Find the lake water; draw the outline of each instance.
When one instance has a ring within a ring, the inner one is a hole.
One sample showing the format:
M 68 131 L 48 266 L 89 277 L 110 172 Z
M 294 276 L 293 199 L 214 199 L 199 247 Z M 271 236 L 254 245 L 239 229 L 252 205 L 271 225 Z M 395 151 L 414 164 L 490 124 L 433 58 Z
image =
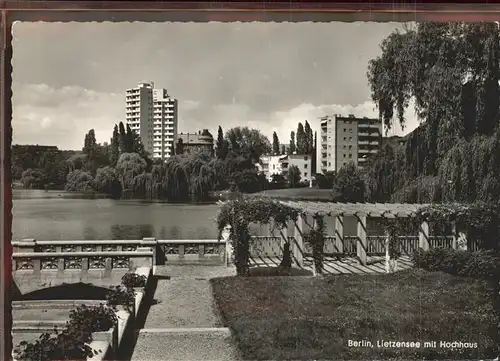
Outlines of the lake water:
M 58 191 L 30 190 L 13 189 L 13 223 L 12 228 L 13 240 L 19 240 L 25 238 L 34 238 L 40 240 L 87 240 L 124 239 L 135 240 L 147 237 L 156 237 L 160 239 L 217 239 L 217 232 L 215 220 L 220 207 L 215 204 L 202 205 L 188 204 L 174 204 L 135 200 L 116 200 L 104 198 L 91 198 L 80 195 Z
M 103 240 L 116 239 L 137 240 L 146 237 L 155 237 L 159 239 L 217 239 L 216 218 L 220 207 L 216 204 L 177 204 L 137 200 L 115 200 L 102 197 L 91 197 L 79 194 L 57 191 L 13 189 L 13 240 L 32 238 L 39 240 Z M 356 235 L 356 220 L 345 218 L 344 223 L 344 235 Z M 267 227 L 251 227 L 252 235 L 268 235 Z M 333 235 L 334 220 L 329 217 L 325 219 L 329 235 Z

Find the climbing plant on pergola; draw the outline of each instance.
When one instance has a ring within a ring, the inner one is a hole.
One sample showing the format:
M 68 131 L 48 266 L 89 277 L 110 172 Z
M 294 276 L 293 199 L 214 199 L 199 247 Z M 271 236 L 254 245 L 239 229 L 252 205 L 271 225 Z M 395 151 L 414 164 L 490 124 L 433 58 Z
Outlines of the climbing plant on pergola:
M 455 232 L 462 231 L 469 237 L 478 240 L 481 248 L 498 251 L 500 246 L 499 242 L 500 232 L 500 205 L 480 202 L 470 204 L 451 203 L 443 204 L 433 204 L 420 208 L 410 217 L 406 219 L 397 219 L 385 220 L 386 224 L 390 224 L 398 235 L 402 235 L 410 227 L 418 226 L 424 222 L 438 224 L 443 228 L 453 223 Z
M 234 248 L 234 260 L 238 276 L 239 275 L 245 276 L 249 274 L 249 267 L 250 245 L 251 235 L 249 231 L 250 224 L 254 223 L 267 224 L 274 223 L 275 227 L 281 230 L 287 227 L 289 221 L 296 221 L 300 212 L 277 201 L 264 199 L 247 199 L 245 200 L 235 200 L 225 203 L 220 210 L 217 217 L 218 239 L 222 239 L 222 233 L 227 226 L 230 225 L 230 235 L 229 240 Z M 289 250 L 289 245 L 285 243 L 285 257 L 287 256 L 286 250 Z M 284 241 L 288 244 L 288 238 Z
M 479 241 L 481 248 L 498 251 L 500 248 L 499 236 L 500 238 L 500 204 L 477 202 L 469 204 L 454 203 L 442 204 L 433 204 L 422 208 L 417 211 L 414 218 L 416 222 L 420 222 L 425 221 L 445 225 L 453 223 L 456 231 L 461 230 L 468 234 L 467 236 Z

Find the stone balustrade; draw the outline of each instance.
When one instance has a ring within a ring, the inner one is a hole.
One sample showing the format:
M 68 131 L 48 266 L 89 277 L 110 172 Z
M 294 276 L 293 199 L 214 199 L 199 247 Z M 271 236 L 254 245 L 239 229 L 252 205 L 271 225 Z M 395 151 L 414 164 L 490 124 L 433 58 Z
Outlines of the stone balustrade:
M 22 271 L 32 271 L 36 273 L 53 270 L 59 271 L 72 270 L 80 270 L 84 271 L 91 270 L 100 270 L 111 271 L 114 269 L 124 269 L 133 270 L 139 267 L 148 266 L 153 267 L 153 251 L 150 249 L 139 250 L 133 251 L 96 251 L 92 252 L 86 251 L 62 252 L 19 252 L 13 253 L 12 258 L 13 272 Z
M 12 242 L 13 250 L 13 271 L 22 271 L 31 270 L 35 272 L 50 270 L 94 270 L 133 269 L 139 266 L 155 266 L 168 264 L 230 264 L 231 248 L 227 236 L 220 240 L 213 239 L 191 240 L 159 240 L 155 238 L 144 238 L 140 240 L 65 240 L 43 241 L 28 239 Z M 349 255 L 354 256 L 381 255 L 385 253 L 386 236 L 368 236 L 362 232 L 359 236 L 326 236 L 324 251 L 326 255 Z M 295 263 L 302 266 L 304 258 L 312 255 L 311 247 L 303 241 L 298 231 L 294 236 L 288 236 L 285 231 L 282 236 L 254 236 L 250 247 L 251 257 L 282 257 L 285 236 L 290 241 L 292 256 Z M 423 234 L 419 236 L 399 236 L 399 249 L 404 254 L 410 254 L 419 248 L 454 247 L 454 236 L 431 236 Z
M 24 269 L 42 270 L 59 269 L 102 269 L 129 268 L 137 266 L 163 265 L 167 263 L 210 263 L 220 264 L 226 262 L 226 240 L 158 240 L 154 238 L 145 238 L 141 240 L 67 240 L 41 241 L 33 239 L 26 239 L 12 242 L 14 263 L 13 264 L 14 271 Z M 144 257 L 150 258 L 150 261 L 144 261 Z

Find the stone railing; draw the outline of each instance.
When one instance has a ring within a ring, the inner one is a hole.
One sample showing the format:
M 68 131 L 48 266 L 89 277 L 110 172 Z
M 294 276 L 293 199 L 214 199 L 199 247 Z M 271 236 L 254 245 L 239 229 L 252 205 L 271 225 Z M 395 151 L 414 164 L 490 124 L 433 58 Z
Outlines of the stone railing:
M 111 270 L 117 268 L 125 268 L 132 269 L 137 266 L 153 266 L 169 264 L 230 264 L 231 250 L 230 244 L 226 237 L 220 240 L 158 240 L 154 238 L 145 238 L 141 240 L 79 240 L 57 241 L 40 241 L 32 239 L 27 239 L 12 242 L 13 248 L 13 271 L 30 269 L 35 271 L 48 270 L 80 269 L 85 270 L 100 269 Z M 382 236 L 366 236 L 364 245 L 359 236 L 326 237 L 324 251 L 326 255 L 343 255 L 347 256 L 372 255 L 383 255 L 385 251 L 385 244 L 386 238 Z M 253 241 L 250 246 L 250 256 L 255 257 L 281 258 L 283 254 L 283 238 L 274 236 L 253 236 Z M 427 248 L 446 247 L 454 247 L 454 240 L 453 236 L 426 236 L 427 243 L 422 243 L 422 236 L 403 236 L 398 238 L 400 251 L 404 254 L 410 254 L 423 245 L 428 244 Z M 303 264 L 303 259 L 312 255 L 312 248 L 298 236 L 286 236 L 290 241 L 292 256 L 297 264 Z
M 141 240 L 88 240 L 40 241 L 33 239 L 27 239 L 12 242 L 13 250 L 13 270 L 31 269 L 35 270 L 66 269 L 97 269 L 132 268 L 138 266 L 150 266 L 163 265 L 167 263 L 224 263 L 226 259 L 226 242 L 222 240 L 158 240 L 154 238 L 145 238 Z M 150 261 L 144 261 L 145 256 Z
M 226 242 L 222 240 L 221 241 L 215 240 L 158 240 L 155 247 L 158 255 L 156 259 L 161 262 L 187 264 L 192 263 L 196 264 L 200 263 L 205 264 L 222 264 L 226 262 Z M 160 257 L 164 257 L 164 260 L 159 260 Z
M 13 253 L 12 257 L 13 261 L 13 272 L 29 270 L 36 272 L 55 270 L 57 271 L 72 270 L 105 270 L 110 271 L 114 269 L 126 269 L 133 270 L 138 267 L 148 265 L 153 267 L 153 254 L 152 250 L 137 251 L 117 251 L 101 252 L 97 251 L 93 252 L 31 252 Z

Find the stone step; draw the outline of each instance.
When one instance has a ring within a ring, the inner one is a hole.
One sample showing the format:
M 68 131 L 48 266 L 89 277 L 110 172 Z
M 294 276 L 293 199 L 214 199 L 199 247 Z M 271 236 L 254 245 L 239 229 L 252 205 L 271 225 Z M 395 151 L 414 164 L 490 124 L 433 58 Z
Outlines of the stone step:
M 144 329 L 139 332 L 137 341 L 131 361 L 154 361 L 158 360 L 173 361 L 206 361 L 210 360 L 227 361 L 235 361 L 240 359 L 237 349 L 232 342 L 230 329 L 224 328 L 178 328 L 176 329 Z

